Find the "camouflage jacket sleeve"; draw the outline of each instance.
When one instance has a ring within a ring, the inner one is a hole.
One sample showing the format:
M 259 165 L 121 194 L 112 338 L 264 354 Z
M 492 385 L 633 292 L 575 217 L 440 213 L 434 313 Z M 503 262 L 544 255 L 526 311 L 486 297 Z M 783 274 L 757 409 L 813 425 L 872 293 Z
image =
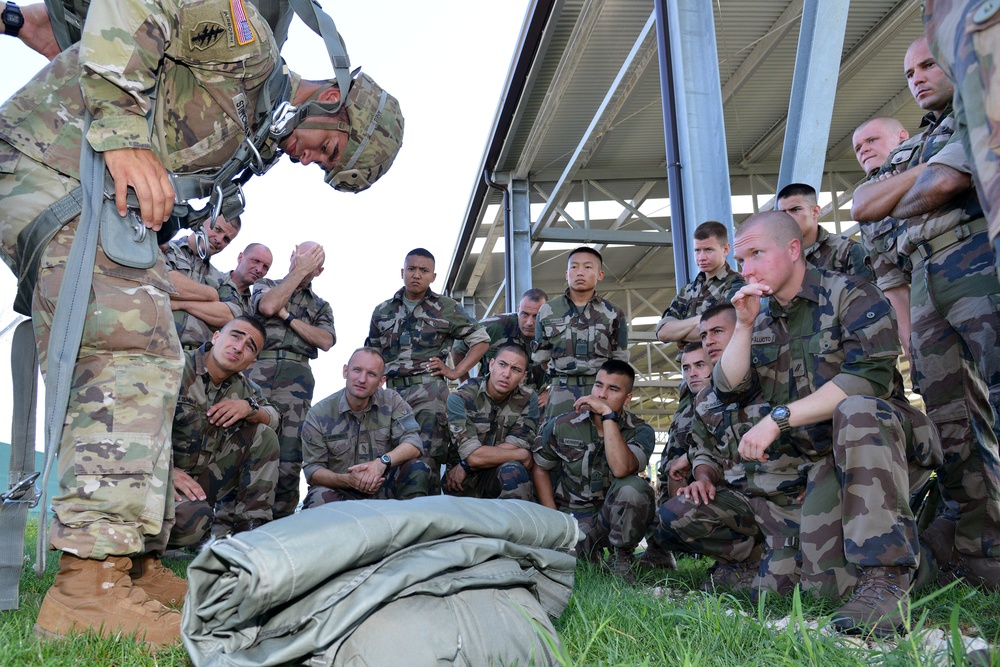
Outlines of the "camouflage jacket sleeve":
M 535 338 L 533 342 L 531 361 L 548 371 L 548 363 L 551 358 L 552 342 L 548 337 L 546 328 L 541 325 L 544 319 L 552 317 L 553 311 L 550 303 L 546 302 L 540 308 L 536 317 L 536 323 Z
M 470 454 L 482 446 L 478 436 L 478 432 L 470 417 L 467 401 L 472 398 L 464 389 L 464 385 L 449 395 L 447 401 L 447 415 L 451 437 L 461 459 L 467 459 Z
M 126 148 L 151 148 L 149 127 L 146 118 L 152 104 L 150 93 L 156 86 L 166 43 L 177 38 L 179 11 L 172 0 L 94 0 L 90 5 L 81 40 L 80 62 L 82 70 L 81 85 L 86 105 L 94 117 L 88 136 L 92 146 L 98 151 Z
M 626 411 L 620 419 L 621 432 L 629 449 L 636 458 L 640 471 L 647 466 L 655 447 L 655 433 L 652 427 L 639 417 Z
M 887 399 L 893 390 L 893 373 L 899 352 L 898 331 L 890 304 L 879 291 L 868 282 L 855 282 L 842 291 L 838 307 L 840 324 L 842 329 L 843 360 L 840 365 L 840 372 L 831 379 L 848 395 L 868 395 Z
M 309 482 L 313 474 L 318 470 L 328 468 L 328 450 L 320 423 L 317 406 L 313 406 L 308 412 L 301 428 L 300 434 L 303 460 L 302 466 L 305 479 Z
M 385 390 L 386 402 L 391 410 L 391 423 L 390 432 L 391 450 L 405 443 L 413 445 L 422 455 L 426 454 L 423 447 L 423 442 L 420 436 L 420 427 L 409 404 L 395 390 Z
M 557 419 L 553 418 L 548 420 L 543 426 L 532 447 L 534 463 L 544 470 L 552 470 L 556 468 L 560 459 L 553 449 L 555 442 L 554 430 Z

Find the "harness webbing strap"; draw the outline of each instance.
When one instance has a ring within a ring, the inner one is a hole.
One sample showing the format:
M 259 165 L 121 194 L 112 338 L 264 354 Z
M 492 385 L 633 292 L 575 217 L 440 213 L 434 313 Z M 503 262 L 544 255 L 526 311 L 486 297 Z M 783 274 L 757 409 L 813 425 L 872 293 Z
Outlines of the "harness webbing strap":
M 47 355 L 45 422 L 45 446 L 46 462 L 40 485 L 42 508 L 46 508 L 46 485 L 61 439 L 67 411 L 68 400 L 89 304 L 98 241 L 99 217 L 102 204 L 105 165 L 103 155 L 95 153 L 85 138 L 93 117 L 86 112 L 81 153 L 80 175 L 83 192 L 82 213 L 70 251 L 51 326 Z M 43 519 L 39 525 L 35 571 L 39 577 L 44 574 L 47 548 L 47 522 Z
M 48 243 L 62 226 L 78 216 L 82 209 L 82 189 L 77 188 L 51 205 L 40 214 L 19 233 L 16 244 L 18 261 L 18 285 L 14 308 L 18 313 L 31 317 L 31 302 L 42 254 Z
M 0 611 L 19 609 L 19 582 L 24 564 L 24 540 L 28 511 L 37 503 L 34 480 L 38 477 L 34 470 L 35 418 L 38 367 L 37 352 L 31 320 L 23 320 L 14 331 L 11 364 L 14 393 L 11 447 L 8 490 L 4 493 L 0 519 Z

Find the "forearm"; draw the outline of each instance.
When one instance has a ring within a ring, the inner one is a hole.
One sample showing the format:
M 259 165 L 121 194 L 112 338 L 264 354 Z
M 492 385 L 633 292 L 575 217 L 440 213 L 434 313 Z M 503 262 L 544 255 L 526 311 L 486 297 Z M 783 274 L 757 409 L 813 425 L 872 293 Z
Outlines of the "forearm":
M 350 483 L 350 475 L 333 472 L 325 468 L 320 468 L 314 472 L 308 481 L 309 484 L 316 486 L 323 486 L 333 489 L 346 489 L 353 488 Z
M 410 460 L 417 458 L 421 456 L 421 451 L 417 447 L 410 443 L 401 443 L 388 454 L 393 466 L 397 466 Z
M 716 486 L 718 485 L 720 478 L 717 473 L 712 467 L 704 465 L 699 465 L 694 468 L 693 477 L 694 481 L 704 481 Z
M 467 464 L 474 469 L 483 469 L 494 468 L 507 462 L 512 461 L 518 461 L 523 459 L 527 450 L 519 448 L 509 448 L 503 447 L 499 446 L 481 446 L 472 452 L 466 459 Z
M 474 345 L 469 349 L 468 353 L 459 359 L 456 359 L 456 364 L 454 368 L 455 372 L 459 375 L 467 375 L 471 369 L 475 367 L 489 349 L 490 345 L 488 342 L 482 342 Z
M 310 324 L 300 319 L 294 319 L 289 326 L 293 331 L 309 344 L 324 351 L 328 351 L 335 343 L 335 337 L 330 332 Z
M 852 217 L 859 222 L 874 222 L 879 221 L 892 214 L 893 210 L 903 197 L 911 188 L 926 165 L 920 164 L 897 174 L 878 180 L 866 183 L 856 189 L 852 202 Z
M 738 322 L 731 339 L 724 351 L 719 361 L 720 367 L 726 381 L 730 387 L 736 387 L 745 379 L 751 370 L 752 346 L 752 326 L 743 324 Z
M 806 426 L 829 420 L 833 417 L 836 406 L 849 395 L 833 382 L 827 382 L 818 390 L 806 397 L 793 402 L 788 405 L 790 411 L 789 426 L 794 427 Z
M 193 301 L 216 302 L 220 300 L 216 289 L 207 285 L 197 282 L 186 275 L 178 271 L 170 270 L 167 275 L 177 292 L 177 299 L 184 301 Z
M 901 345 L 905 356 L 909 359 L 909 342 L 911 331 L 910 304 L 910 286 L 901 286 L 886 290 L 884 294 L 892 306 L 895 312 Z
M 288 301 L 294 293 L 303 276 L 293 272 L 288 274 L 285 279 L 271 287 L 262 295 L 257 305 L 257 309 L 260 314 L 266 317 L 272 317 L 277 316 L 278 312 L 287 306 Z
M 616 422 L 607 420 L 604 424 L 605 451 L 611 473 L 617 478 L 622 478 L 637 472 L 639 468 L 639 464 L 636 458 L 624 440 Z
M 671 319 L 666 320 L 659 328 L 656 333 L 659 340 L 664 343 L 677 342 L 693 342 L 700 339 L 699 323 L 700 317 L 692 317 L 683 320 Z
M 943 164 L 929 164 L 922 170 L 912 186 L 901 198 L 890 214 L 894 217 L 904 219 L 938 210 L 955 197 L 968 191 L 972 187 L 971 176 Z
M 539 503 L 552 509 L 558 509 L 555 502 L 552 484 L 549 470 L 545 469 L 538 465 L 534 465 L 532 471 L 532 477 L 534 484 L 536 493 Z
M 217 329 L 222 327 L 233 319 L 232 311 L 226 304 L 218 302 L 190 301 L 177 301 L 171 298 L 171 306 L 172 310 L 182 310 L 196 317 L 210 326 Z

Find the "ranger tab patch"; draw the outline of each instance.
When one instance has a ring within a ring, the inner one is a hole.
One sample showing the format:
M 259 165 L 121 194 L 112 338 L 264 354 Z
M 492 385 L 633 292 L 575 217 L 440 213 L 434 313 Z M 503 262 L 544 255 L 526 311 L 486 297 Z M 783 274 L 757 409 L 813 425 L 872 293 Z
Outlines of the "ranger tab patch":
M 220 24 L 213 21 L 201 21 L 190 31 L 189 35 L 190 47 L 195 50 L 205 50 L 217 43 L 226 32 L 225 28 Z
M 249 20 L 246 15 L 242 0 L 230 0 L 231 12 L 234 24 L 236 39 L 239 45 L 245 45 L 254 41 L 255 37 L 252 27 Z

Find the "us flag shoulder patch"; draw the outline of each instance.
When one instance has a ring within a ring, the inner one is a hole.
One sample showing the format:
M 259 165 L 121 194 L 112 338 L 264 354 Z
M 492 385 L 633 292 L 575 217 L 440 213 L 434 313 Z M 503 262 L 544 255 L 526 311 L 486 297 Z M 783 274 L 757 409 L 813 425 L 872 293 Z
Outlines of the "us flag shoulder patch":
M 231 9 L 236 37 L 238 44 L 242 46 L 250 43 L 255 40 L 255 34 L 245 11 L 242 0 L 230 0 Z

